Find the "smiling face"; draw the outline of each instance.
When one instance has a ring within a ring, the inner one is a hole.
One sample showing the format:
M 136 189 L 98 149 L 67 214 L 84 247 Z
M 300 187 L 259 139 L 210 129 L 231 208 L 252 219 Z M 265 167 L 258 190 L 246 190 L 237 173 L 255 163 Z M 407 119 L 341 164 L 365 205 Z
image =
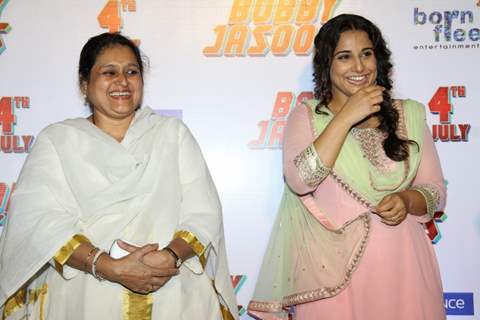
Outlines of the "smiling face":
M 373 48 L 373 45 L 366 32 L 358 30 L 350 30 L 341 33 L 338 43 L 334 51 L 330 69 L 330 77 L 332 85 L 331 91 L 332 97 L 339 105 L 343 105 L 349 97 L 356 93 L 359 89 L 372 85 L 377 77 L 377 63 Z
M 105 48 L 97 57 L 90 73 L 88 81 L 82 81 L 81 88 L 92 108 L 94 112 L 100 113 L 105 117 L 118 120 L 130 117 L 132 117 L 136 109 L 140 106 L 143 95 L 143 80 L 137 60 L 130 47 L 119 45 Z

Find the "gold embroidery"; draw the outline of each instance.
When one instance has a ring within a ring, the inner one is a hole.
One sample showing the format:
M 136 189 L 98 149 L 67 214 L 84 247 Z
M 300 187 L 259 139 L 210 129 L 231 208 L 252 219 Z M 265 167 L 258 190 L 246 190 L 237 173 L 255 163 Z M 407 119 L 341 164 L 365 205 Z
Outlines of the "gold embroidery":
M 39 309 L 40 307 L 39 314 L 39 318 L 40 320 L 44 320 L 45 318 L 45 304 L 46 298 L 48 291 L 48 286 L 45 282 L 40 288 L 34 289 L 29 290 L 29 296 L 28 300 L 29 300 L 28 304 L 30 305 L 35 304 L 38 300 L 39 302 Z
M 123 320 L 150 320 L 152 317 L 152 307 L 153 299 L 151 294 L 145 295 L 136 293 L 126 289 L 125 288 L 123 298 Z
M 358 141 L 365 157 L 376 167 L 379 171 L 384 173 L 389 171 L 395 166 L 395 162 L 389 158 L 385 153 L 383 146 L 383 142 L 387 136 L 387 134 L 376 128 L 352 128 L 351 131 L 352 136 Z
M 2 319 L 5 319 L 25 305 L 26 292 L 26 288 L 22 288 L 5 301 Z
M 422 194 L 422 195 L 425 199 L 427 208 L 427 212 L 429 216 L 433 218 L 436 210 L 440 202 L 440 193 L 437 187 L 433 185 L 429 184 L 423 184 L 421 185 L 417 185 L 412 187 L 411 190 L 413 190 L 417 191 Z
M 84 236 L 80 234 L 76 234 L 63 246 L 60 248 L 54 256 L 55 265 L 55 269 L 61 274 L 63 273 L 63 266 L 73 253 L 73 251 L 79 247 L 83 243 L 90 243 L 90 241 Z
M 308 147 L 301 153 L 294 158 L 294 164 L 298 171 L 300 177 L 303 182 L 310 187 L 315 187 L 330 174 L 331 168 L 324 166 L 317 154 L 312 143 L 309 147 Z
M 406 140 L 408 139 L 407 128 L 405 120 L 404 110 L 403 105 L 403 101 L 401 100 L 394 100 L 393 104 L 392 104 L 395 109 L 397 110 L 398 114 L 398 123 L 396 133 L 397 137 L 401 139 Z
M 249 303 L 248 310 L 264 312 L 281 312 L 286 307 L 318 300 L 331 297 L 337 294 L 348 285 L 353 274 L 356 269 L 365 250 L 370 232 L 369 232 L 371 224 L 370 216 L 367 212 L 360 216 L 362 217 L 366 232 L 362 239 L 359 249 L 349 264 L 342 283 L 334 287 L 324 287 L 309 291 L 296 293 L 288 296 L 283 297 L 282 302 L 276 302 L 252 301 Z

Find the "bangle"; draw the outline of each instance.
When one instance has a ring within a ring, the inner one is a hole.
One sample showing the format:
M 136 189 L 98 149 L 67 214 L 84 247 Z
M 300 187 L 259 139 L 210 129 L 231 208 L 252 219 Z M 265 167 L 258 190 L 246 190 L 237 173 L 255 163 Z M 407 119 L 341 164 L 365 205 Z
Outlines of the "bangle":
M 106 253 L 104 250 L 98 249 L 92 261 L 92 265 L 91 272 L 94 277 L 99 281 L 103 281 L 105 279 L 96 273 L 96 265 L 101 255 Z
M 175 260 L 175 267 L 178 268 L 180 267 L 183 262 L 183 261 L 177 254 L 174 250 L 167 246 L 162 249 L 170 253 L 171 255 Z
M 86 257 L 84 261 L 84 269 L 87 270 L 88 270 L 88 262 L 89 260 L 92 256 L 95 251 L 99 249 L 97 247 L 93 247 L 90 251 Z

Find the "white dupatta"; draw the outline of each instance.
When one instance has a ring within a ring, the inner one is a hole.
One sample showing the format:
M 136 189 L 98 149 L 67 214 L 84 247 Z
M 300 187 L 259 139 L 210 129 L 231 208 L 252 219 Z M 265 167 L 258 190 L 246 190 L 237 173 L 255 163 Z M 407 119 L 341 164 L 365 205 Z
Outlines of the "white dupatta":
M 42 268 L 74 234 L 83 234 L 96 246 L 108 250 L 114 239 L 121 238 L 140 245 L 148 243 L 159 243 L 160 247 L 167 245 L 176 231 L 185 230 L 195 235 L 206 248 L 206 271 L 222 301 L 236 318 L 237 307 L 229 276 L 226 258 L 220 205 L 216 191 L 198 145 L 188 129 L 178 120 L 156 115 L 150 108 L 143 108 L 137 112 L 123 141 L 119 143 L 85 119 L 71 119 L 49 126 L 40 133 L 34 146 L 24 165 L 11 200 L 7 223 L 0 238 L 0 306 Z M 195 274 L 202 274 L 204 270 L 196 256 L 182 266 Z M 65 266 L 63 277 L 69 279 L 76 277 L 79 271 Z

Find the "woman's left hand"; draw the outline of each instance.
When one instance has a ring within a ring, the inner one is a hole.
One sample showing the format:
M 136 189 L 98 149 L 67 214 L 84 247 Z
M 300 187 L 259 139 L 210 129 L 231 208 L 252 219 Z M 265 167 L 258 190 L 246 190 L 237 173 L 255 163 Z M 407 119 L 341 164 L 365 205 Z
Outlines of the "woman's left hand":
M 142 262 L 147 265 L 155 268 L 164 269 L 175 268 L 175 261 L 173 257 L 170 253 L 165 250 L 157 250 L 149 253 L 144 256 Z M 139 249 L 140 248 L 126 243 L 118 239 L 118 243 L 121 248 L 131 253 Z
M 401 193 L 393 193 L 384 197 L 376 207 L 376 213 L 382 218 L 382 222 L 389 225 L 397 225 L 401 223 L 405 219 L 407 215 L 407 199 L 404 198 Z

